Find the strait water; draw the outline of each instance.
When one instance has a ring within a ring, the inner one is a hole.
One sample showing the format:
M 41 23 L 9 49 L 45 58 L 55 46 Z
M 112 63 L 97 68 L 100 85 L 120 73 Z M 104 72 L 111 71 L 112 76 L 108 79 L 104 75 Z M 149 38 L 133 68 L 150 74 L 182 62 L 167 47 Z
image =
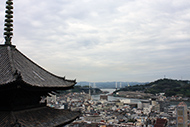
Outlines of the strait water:
M 131 102 L 134 103 L 132 102 L 136 103 L 140 102 L 141 99 L 136 99 L 128 98 L 120 97 L 108 96 L 108 101 L 120 100 L 125 99 L 130 99 Z M 116 90 L 114 89 L 100 89 L 103 91 L 108 91 L 109 93 L 107 94 L 110 94 L 114 92 Z M 92 99 L 95 100 L 99 100 L 100 99 L 100 95 L 92 95 Z

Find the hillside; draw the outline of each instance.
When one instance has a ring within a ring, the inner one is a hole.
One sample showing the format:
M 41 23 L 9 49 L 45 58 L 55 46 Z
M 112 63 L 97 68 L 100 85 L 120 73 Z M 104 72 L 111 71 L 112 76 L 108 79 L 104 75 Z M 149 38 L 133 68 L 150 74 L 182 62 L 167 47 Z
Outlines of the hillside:
M 190 81 L 184 80 L 178 80 L 168 79 L 164 78 L 166 79 L 160 79 L 156 81 L 149 83 L 148 83 L 144 85 L 136 85 L 128 87 L 126 87 L 119 90 L 122 91 L 142 91 L 146 93 L 156 94 L 159 93 L 165 93 L 166 96 L 179 95 L 181 95 L 185 97 L 190 97 Z

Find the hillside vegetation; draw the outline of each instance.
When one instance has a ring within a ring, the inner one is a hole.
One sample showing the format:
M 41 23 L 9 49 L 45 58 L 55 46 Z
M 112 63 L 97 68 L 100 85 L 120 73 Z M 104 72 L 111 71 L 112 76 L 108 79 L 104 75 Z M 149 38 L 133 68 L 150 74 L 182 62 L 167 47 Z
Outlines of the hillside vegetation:
M 184 80 L 186 81 L 182 80 L 165 79 L 167 78 L 163 79 L 160 79 L 156 81 L 143 85 L 138 85 L 127 87 L 120 89 L 120 91 L 142 91 L 146 93 L 156 94 L 159 93 L 165 93 L 166 96 L 181 95 L 185 97 L 190 97 L 190 81 Z

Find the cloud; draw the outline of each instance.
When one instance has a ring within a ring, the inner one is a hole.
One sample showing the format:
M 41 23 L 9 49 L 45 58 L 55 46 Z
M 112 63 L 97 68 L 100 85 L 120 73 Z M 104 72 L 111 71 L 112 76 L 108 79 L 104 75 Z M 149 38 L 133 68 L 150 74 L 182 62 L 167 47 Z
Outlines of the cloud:
M 18 0 L 14 1 L 14 33 L 13 42 L 19 50 L 43 67 L 55 74 L 67 77 L 71 79 L 75 78 L 79 81 L 151 81 L 162 77 L 166 75 L 171 78 L 181 78 L 190 79 L 188 71 L 190 58 L 189 56 L 190 38 L 189 22 L 190 18 L 190 2 L 185 0 L 170 0 L 166 1 L 162 0 L 136 0 L 132 1 L 128 0 L 99 0 L 95 1 L 91 0 L 82 0 L 78 1 L 70 0 L 64 0 L 50 1 L 52 0 L 40 1 L 34 0 L 30 1 Z M 4 12 L 5 0 L 1 0 L 0 3 L 1 6 L 0 11 Z M 0 12 L 0 20 L 4 18 L 4 14 Z M 0 28 L 3 28 L 4 20 L 1 20 Z M 3 41 L 3 35 L 0 40 Z M 0 32 L 3 33 L 3 29 Z

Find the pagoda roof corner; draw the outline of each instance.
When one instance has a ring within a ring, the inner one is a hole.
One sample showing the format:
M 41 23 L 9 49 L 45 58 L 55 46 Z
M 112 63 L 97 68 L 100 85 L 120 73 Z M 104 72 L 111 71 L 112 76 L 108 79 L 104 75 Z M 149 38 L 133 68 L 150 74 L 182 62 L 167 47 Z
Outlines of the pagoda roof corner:
M 32 61 L 23 54 L 18 50 L 17 50 L 15 46 L 1 45 L 0 48 L 0 73 L 1 78 L 0 79 L 0 86 L 3 85 L 4 85 L 21 80 L 27 84 L 31 86 L 37 87 L 56 88 L 60 89 L 63 88 L 68 88 L 72 87 L 76 84 L 76 80 L 69 80 L 64 77 L 57 76 L 49 72 L 38 65 Z

